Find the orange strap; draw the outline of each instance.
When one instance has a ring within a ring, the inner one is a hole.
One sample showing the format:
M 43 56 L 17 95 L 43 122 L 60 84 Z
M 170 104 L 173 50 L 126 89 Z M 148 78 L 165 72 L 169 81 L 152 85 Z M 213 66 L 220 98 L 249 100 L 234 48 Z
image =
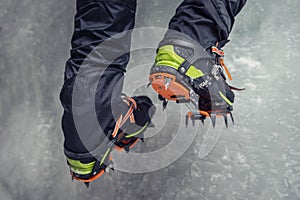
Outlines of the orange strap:
M 198 110 L 199 114 L 203 115 L 204 116 L 209 117 L 210 116 L 208 112 L 199 110 L 199 112 Z M 187 113 L 188 117 L 191 118 L 194 114 L 194 113 L 190 111 L 190 112 Z
M 218 47 L 213 46 L 211 47 L 212 53 L 215 53 L 222 57 L 225 55 L 224 51 L 217 48 Z
M 122 120 L 123 122 L 122 118 L 122 114 L 121 114 L 118 119 L 115 125 L 114 130 L 112 134 L 112 137 L 116 137 L 117 133 L 121 126 Z
M 221 57 L 220 59 L 220 63 L 222 67 L 223 67 L 230 81 L 231 79 L 232 81 L 232 77 L 226 65 L 225 64 L 223 59 Z
M 118 119 L 115 126 L 114 130 L 112 134 L 112 137 L 116 137 L 119 130 L 125 123 L 128 119 L 129 117 L 131 123 L 135 123 L 135 120 L 133 112 L 137 107 L 136 101 L 132 98 L 128 97 L 124 97 L 123 100 L 123 101 L 127 103 L 128 106 L 130 106 L 129 109 L 123 119 L 123 115 L 121 114 Z
M 213 46 L 211 47 L 212 53 L 215 53 L 220 56 L 220 65 L 222 66 L 226 73 L 230 81 L 231 79 L 232 81 L 232 77 L 227 67 L 224 62 L 224 59 L 223 58 L 225 54 L 223 50 L 218 49 L 216 46 Z M 218 46 L 218 43 L 217 44 Z

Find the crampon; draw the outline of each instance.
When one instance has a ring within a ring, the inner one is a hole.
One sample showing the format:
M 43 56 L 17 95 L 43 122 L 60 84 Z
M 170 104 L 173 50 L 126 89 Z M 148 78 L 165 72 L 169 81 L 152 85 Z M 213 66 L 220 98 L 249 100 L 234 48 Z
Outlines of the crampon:
M 228 100 L 225 90 L 218 89 L 216 93 L 219 99 L 227 105 L 220 109 L 214 109 L 198 110 L 202 107 L 199 104 L 201 96 L 198 91 L 202 91 L 204 87 L 208 88 L 210 84 L 209 81 L 215 80 L 224 85 L 223 88 L 227 88 L 229 90 L 243 90 L 228 85 L 223 71 L 225 71 L 229 79 L 233 80 L 223 60 L 224 52 L 215 46 L 211 47 L 210 51 L 211 55 L 210 55 L 204 50 L 188 42 L 177 40 L 170 40 L 164 43 L 171 43 L 172 45 L 161 44 L 156 60 L 156 62 L 152 68 L 150 74 L 148 87 L 149 85 L 158 93 L 158 97 L 163 103 L 163 109 L 165 109 L 169 101 L 173 101 L 177 103 L 183 103 L 188 107 L 189 111 L 186 115 L 186 125 L 188 125 L 188 121 L 191 120 L 194 126 L 196 120 L 200 120 L 203 124 L 206 118 L 210 118 L 213 126 L 215 126 L 217 117 L 222 117 L 227 127 L 228 127 L 228 117 L 229 115 L 234 125 L 234 120 L 232 112 L 232 108 L 233 100 Z M 180 57 L 179 53 L 175 52 L 175 46 L 179 46 L 183 47 L 190 46 L 193 50 L 194 54 L 186 58 Z M 203 70 L 195 67 L 194 64 L 198 59 L 207 61 L 211 67 L 210 71 L 206 69 Z M 160 61 L 163 59 L 168 59 L 168 61 Z
M 195 125 L 195 121 L 200 120 L 203 124 L 206 118 L 210 118 L 213 126 L 215 126 L 217 117 L 223 117 L 226 127 L 228 127 L 228 115 L 229 115 L 234 125 L 234 120 L 232 112 L 230 111 L 225 112 L 221 110 L 219 111 L 207 111 L 199 110 L 198 101 L 199 101 L 198 96 L 192 89 L 180 84 L 180 82 L 176 82 L 175 76 L 169 75 L 162 73 L 155 73 L 150 76 L 150 81 L 153 88 L 158 93 L 158 97 L 163 103 L 163 109 L 166 109 L 169 101 L 173 101 L 177 103 L 184 103 L 188 107 L 189 111 L 186 115 L 186 127 L 188 124 L 189 120 L 191 120 L 193 125 Z

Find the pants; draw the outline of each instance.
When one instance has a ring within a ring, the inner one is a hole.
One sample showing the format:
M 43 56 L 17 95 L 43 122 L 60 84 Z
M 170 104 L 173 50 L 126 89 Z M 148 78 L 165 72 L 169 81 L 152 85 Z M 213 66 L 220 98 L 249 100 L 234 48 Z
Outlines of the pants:
M 75 79 L 83 62 L 91 51 L 108 38 L 124 31 L 130 30 L 134 28 L 135 15 L 136 9 L 136 0 L 77 0 L 77 13 L 75 17 L 75 24 L 74 33 L 72 39 L 72 46 L 70 59 L 66 62 L 64 78 L 64 84 L 60 94 L 61 101 L 64 108 L 64 112 L 62 120 L 62 126 L 65 139 L 64 145 L 66 149 L 75 153 L 85 153 L 92 149 L 95 149 L 108 131 L 114 128 L 115 122 L 112 111 L 112 106 L 119 106 L 122 111 L 126 105 L 123 105 L 120 98 L 125 70 L 129 60 L 130 42 L 130 33 L 124 35 L 117 40 L 112 47 L 103 49 L 99 54 L 93 56 L 93 59 L 86 64 L 95 70 L 103 72 L 100 81 L 92 79 L 96 77 L 86 77 L 87 80 L 78 83 L 83 88 L 89 88 L 90 81 L 97 81 L 96 95 L 91 93 L 95 99 L 95 108 L 98 121 L 103 131 L 96 133 L 94 127 L 85 127 L 84 133 L 79 134 L 75 126 L 72 105 L 72 96 Z M 228 40 L 228 37 L 232 29 L 235 17 L 240 11 L 245 4 L 247 0 L 184 0 L 177 9 L 175 14 L 169 24 L 169 29 L 183 33 L 192 38 L 205 48 L 212 46 L 218 42 L 223 47 Z M 88 102 L 82 95 L 82 104 L 77 106 L 84 108 Z M 174 32 L 170 31 L 166 33 L 165 37 L 173 37 Z M 83 117 L 89 115 L 89 110 L 79 113 Z M 111 55 L 121 55 L 116 59 L 111 59 Z M 106 69 L 106 63 L 110 63 L 108 67 Z M 81 138 L 85 138 L 84 143 Z

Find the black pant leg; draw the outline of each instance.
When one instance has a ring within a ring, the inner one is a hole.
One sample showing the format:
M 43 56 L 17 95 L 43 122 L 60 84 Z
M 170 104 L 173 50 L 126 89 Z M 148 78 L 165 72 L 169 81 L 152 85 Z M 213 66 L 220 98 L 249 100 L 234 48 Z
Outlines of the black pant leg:
M 209 47 L 216 44 L 216 42 L 220 42 L 221 46 L 222 46 L 227 42 L 229 34 L 231 30 L 234 23 L 234 18 L 239 12 L 245 4 L 247 0 L 184 0 L 177 9 L 175 14 L 171 20 L 169 24 L 169 29 L 182 33 L 191 38 L 200 44 L 205 48 Z M 181 37 L 175 33 L 171 31 L 167 31 L 166 37 Z
M 100 144 L 103 137 L 103 133 L 97 132 L 87 125 L 85 131 L 79 136 L 74 123 L 74 119 L 72 107 L 72 96 L 75 79 L 84 61 L 92 51 L 96 51 L 90 60 L 86 64 L 97 73 L 102 72 L 101 80 L 96 80 L 97 76 L 90 73 L 83 77 L 84 81 L 76 81 L 77 85 L 83 88 L 89 88 L 89 84 L 94 81 L 98 81 L 97 86 L 96 94 L 91 93 L 95 99 L 96 105 L 94 105 L 100 125 L 105 134 L 107 134 L 107 130 L 112 129 L 115 122 L 111 109 L 111 101 L 117 105 L 121 101 L 120 97 L 123 83 L 123 77 L 129 58 L 130 41 L 131 33 L 120 35 L 123 31 L 131 30 L 134 26 L 136 7 L 136 0 L 77 0 L 77 13 L 75 17 L 74 30 L 72 41 L 71 58 L 66 62 L 65 72 L 64 85 L 61 91 L 60 97 L 64 110 L 62 121 L 62 126 L 65 139 L 64 146 L 70 151 L 80 153 L 84 153 L 95 148 Z M 98 46 L 113 36 L 117 36 L 112 45 Z M 92 110 L 86 110 L 78 114 L 82 118 L 91 114 Z M 84 107 L 85 98 L 92 98 L 83 96 L 80 107 Z M 118 54 L 118 58 L 113 56 Z M 85 138 L 84 143 L 81 138 Z

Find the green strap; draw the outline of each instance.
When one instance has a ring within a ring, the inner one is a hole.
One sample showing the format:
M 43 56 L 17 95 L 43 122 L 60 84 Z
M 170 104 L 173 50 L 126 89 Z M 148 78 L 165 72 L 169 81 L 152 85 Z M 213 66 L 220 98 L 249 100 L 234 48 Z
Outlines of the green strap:
M 140 130 L 134 133 L 126 135 L 125 138 L 130 138 L 135 136 L 143 132 L 147 127 L 149 123 L 147 122 Z
M 179 66 L 185 61 L 185 59 L 178 55 L 174 50 L 174 46 L 172 45 L 166 45 L 159 48 L 156 58 L 155 63 L 156 66 L 168 66 L 178 70 Z M 187 76 L 193 79 L 200 78 L 198 77 L 204 76 L 204 73 L 199 69 L 192 65 L 188 70 L 186 73 Z
M 232 106 L 233 104 L 220 90 L 219 93 L 221 97 L 222 99 L 223 97 L 223 99 L 228 105 Z
M 96 162 L 97 161 L 95 161 L 88 163 L 83 163 L 78 160 L 74 160 L 69 158 L 67 158 L 67 160 L 70 166 L 70 170 L 75 173 L 80 175 L 84 175 L 91 174 L 93 169 Z M 126 138 L 130 138 L 135 136 L 143 132 L 147 127 L 149 123 L 147 122 L 140 130 L 136 132 L 125 136 Z M 111 148 L 108 148 L 102 158 L 100 162 L 100 167 L 105 161 L 105 160 L 109 154 L 111 150 Z
M 70 166 L 70 170 L 75 173 L 80 175 L 84 175 L 91 174 L 93 169 L 96 162 L 97 161 L 95 161 L 88 163 L 83 163 L 78 160 L 72 160 L 74 159 L 67 158 L 67 160 Z M 102 165 L 109 154 L 109 153 L 111 149 L 112 148 L 108 148 L 105 153 L 100 162 L 100 166 Z
M 93 168 L 95 164 L 95 161 L 85 164 L 80 162 L 81 161 L 70 159 L 71 158 L 67 158 L 67 160 L 70 165 L 70 170 L 75 173 L 78 174 L 82 175 L 86 175 L 92 173 Z
M 109 153 L 111 149 L 112 148 L 108 148 L 101 160 L 100 165 L 101 166 L 104 162 Z

